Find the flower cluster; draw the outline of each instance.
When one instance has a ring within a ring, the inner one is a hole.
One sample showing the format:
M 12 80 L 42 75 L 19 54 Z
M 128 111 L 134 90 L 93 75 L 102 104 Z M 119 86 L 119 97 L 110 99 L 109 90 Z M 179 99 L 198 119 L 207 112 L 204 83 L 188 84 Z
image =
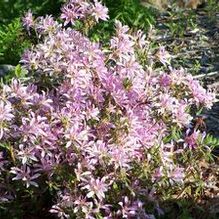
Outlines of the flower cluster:
M 96 0 L 94 0 L 94 3 L 90 2 L 91 1 L 77 0 L 70 0 L 67 4 L 63 6 L 62 11 L 61 18 L 65 21 L 64 24 L 66 25 L 69 23 L 74 24 L 76 20 L 80 19 L 82 20 L 90 16 L 94 18 L 96 21 L 97 22 L 100 20 L 106 20 L 109 18 L 108 15 L 108 9 L 99 2 Z
M 166 140 L 171 134 L 174 127 L 182 131 L 190 127 L 192 118 L 190 114 L 190 109 L 193 105 L 199 108 L 204 106 L 210 107 L 214 98 L 213 94 L 204 90 L 197 81 L 193 80 L 191 76 L 182 70 L 169 69 L 166 73 L 159 73 L 141 65 L 136 49 L 145 47 L 145 37 L 140 31 L 135 35 L 130 35 L 128 26 L 124 26 L 117 20 L 115 24 L 116 32 L 110 42 L 109 50 L 102 49 L 100 44 L 92 42 L 83 34 L 69 27 L 64 27 L 50 16 L 42 17 L 30 22 L 33 17 L 29 13 L 24 25 L 35 29 L 41 39 L 38 45 L 25 53 L 21 61 L 23 65 L 35 77 L 30 77 L 31 84 L 17 79 L 12 79 L 11 84 L 3 86 L 0 98 L 0 107 L 1 143 L 4 147 L 0 160 L 0 175 L 4 185 L 9 185 L 1 195 L 0 201 L 9 201 L 16 198 L 16 191 L 14 185 L 40 192 L 46 186 L 55 189 L 57 202 L 51 207 L 50 212 L 55 213 L 61 218 L 75 217 L 80 218 L 153 218 L 153 215 L 147 213 L 146 203 L 157 198 L 149 192 L 154 189 L 153 185 L 160 182 L 164 176 L 174 184 L 183 184 L 187 165 L 177 160 L 177 155 L 186 151 L 191 151 L 199 145 L 196 133 L 184 137 L 182 150 L 174 150 L 178 142 L 173 140 Z M 96 0 L 92 3 L 82 0 L 72 0 L 62 8 L 61 17 L 65 25 L 72 23 L 89 15 L 94 17 L 96 21 L 108 19 L 107 9 Z

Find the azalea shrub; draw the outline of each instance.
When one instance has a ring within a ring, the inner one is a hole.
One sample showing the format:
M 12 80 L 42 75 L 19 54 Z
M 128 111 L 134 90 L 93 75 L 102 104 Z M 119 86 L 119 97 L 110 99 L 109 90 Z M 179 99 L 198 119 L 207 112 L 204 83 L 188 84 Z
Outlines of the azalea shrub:
M 165 71 L 160 72 L 146 64 L 148 44 L 145 34 L 140 30 L 131 34 L 128 26 L 122 25 L 121 21 L 115 20 L 115 32 L 107 47 L 102 47 L 101 42 L 92 42 L 87 36 L 89 30 L 98 22 L 108 22 L 108 9 L 99 1 L 71 0 L 61 8 L 62 13 L 58 21 L 49 16 L 34 18 L 30 10 L 22 20 L 28 34 L 36 36 L 39 42 L 25 53 L 20 62 L 28 72 L 19 78 L 13 78 L 9 84 L 2 84 L 0 98 L 0 149 L 0 170 L 1 186 L 0 195 L 1 215 L 17 218 L 30 218 L 32 214 L 52 217 L 67 218 L 153 218 L 161 216 L 165 211 L 160 204 L 161 201 L 178 197 L 182 198 L 186 196 L 186 187 L 193 185 L 194 191 L 189 195 L 198 199 L 207 185 L 202 176 L 202 172 L 197 165 L 200 160 L 210 156 L 211 148 L 205 141 L 205 134 L 200 127 L 192 122 L 193 118 L 203 107 L 210 108 L 214 100 L 214 94 L 204 89 L 197 80 L 183 70 L 171 68 L 168 55 L 162 47 L 155 57 L 150 57 L 150 61 L 164 66 Z

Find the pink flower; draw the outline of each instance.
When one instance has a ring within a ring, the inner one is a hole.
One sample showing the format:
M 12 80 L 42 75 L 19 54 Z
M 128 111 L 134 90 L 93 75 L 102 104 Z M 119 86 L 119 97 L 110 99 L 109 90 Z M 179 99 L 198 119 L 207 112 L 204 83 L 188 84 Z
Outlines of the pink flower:
M 108 13 L 108 8 L 107 8 L 101 4 L 101 3 L 96 0 L 94 0 L 94 5 L 92 11 L 92 17 L 93 15 L 95 19 L 98 23 L 99 19 L 107 21 L 106 20 L 109 18 Z
M 88 157 L 91 159 L 93 159 L 97 162 L 100 162 L 103 166 L 104 162 L 104 158 L 105 159 L 109 156 L 108 151 L 109 150 L 107 144 L 104 142 L 100 140 L 96 141 L 98 142 L 89 142 L 89 144 L 86 148 L 86 152 L 88 153 Z
M 22 124 L 20 128 L 21 134 L 22 132 L 23 141 L 25 142 L 29 140 L 30 142 L 34 143 L 37 139 L 39 137 L 47 137 L 47 132 L 49 127 L 46 123 L 47 118 L 39 115 L 37 115 L 33 112 L 30 112 L 30 117 L 28 118 L 22 118 Z
M 5 86 L 4 88 L 8 96 L 9 95 L 10 95 L 12 102 L 12 104 L 17 102 L 19 103 L 20 101 L 22 105 L 32 105 L 32 100 L 34 92 L 35 94 L 36 88 L 35 86 L 24 86 L 20 81 L 16 79 L 12 79 L 10 86 L 6 85 Z
M 20 144 L 19 147 L 18 153 L 17 151 L 18 158 L 22 160 L 22 163 L 23 165 L 32 161 L 33 161 L 37 162 L 38 160 L 35 155 L 34 148 L 30 146 L 26 146 L 26 147 L 22 144 Z
M 61 18 L 65 20 L 64 25 L 67 25 L 69 23 L 74 24 L 75 20 L 79 18 L 81 16 L 79 11 L 76 10 L 79 10 L 73 7 L 75 6 L 68 4 L 70 5 L 67 5 L 63 6 L 62 11 Z
M 169 177 L 175 181 L 178 182 L 183 182 L 184 176 L 185 178 L 185 172 L 184 168 L 180 167 L 176 167 L 169 173 Z
M 160 80 L 160 85 L 164 87 L 169 87 L 170 86 L 172 82 L 171 78 L 168 74 L 164 73 L 162 75 L 161 73 Z
M 61 12 L 62 10 L 61 18 L 65 20 L 64 25 L 67 25 L 69 23 L 74 24 L 77 19 L 81 19 L 87 16 L 89 11 L 90 4 L 83 0 L 70 0 L 69 2 L 62 7 Z
M 0 101 L 0 138 L 1 140 L 4 134 L 4 132 L 8 130 L 7 125 L 7 123 L 11 121 L 14 117 L 15 116 L 11 113 L 13 112 L 12 107 L 10 102 L 5 102 L 1 100 Z
M 80 212 L 80 211 L 84 213 L 85 215 L 89 214 L 91 210 L 93 207 L 93 203 L 88 201 L 87 200 L 87 199 L 81 196 L 79 198 L 78 196 L 74 202 L 74 213 Z
M 28 31 L 34 26 L 34 20 L 32 12 L 29 10 L 22 19 L 24 27 L 26 27 Z
M 188 106 L 187 104 L 182 102 L 181 104 L 180 102 L 174 110 L 174 114 L 175 118 L 174 117 L 174 122 L 176 122 L 179 127 L 183 127 L 183 126 L 185 127 L 189 125 L 192 119 L 192 117 L 188 112 L 187 114 L 186 109 Z
M 130 156 L 128 152 L 125 148 L 119 147 L 121 146 L 112 145 L 111 148 L 110 152 L 109 150 L 110 160 L 110 164 L 111 162 L 114 166 L 115 170 L 120 169 L 128 169 L 132 167 L 130 165 L 131 161 Z
M 136 42 L 140 49 L 144 49 L 148 44 L 148 41 L 146 39 L 146 35 L 142 30 L 138 30 L 135 35 L 134 37 L 135 37 Z
M 60 28 L 60 26 L 57 21 L 55 21 L 53 17 L 51 15 L 47 15 L 44 17 L 39 17 L 35 25 L 35 28 L 37 32 L 41 35 L 42 34 L 47 34 L 51 33 L 50 34 L 59 30 Z
M 51 209 L 48 211 L 51 213 L 57 214 L 58 217 L 62 219 L 66 218 L 70 218 L 70 215 L 66 213 L 64 207 L 63 209 L 57 205 L 53 205 Z
M 177 105 L 178 101 L 176 98 L 172 97 L 167 93 L 161 93 L 159 96 L 159 101 L 155 101 L 157 102 L 153 104 L 157 107 L 158 107 L 158 111 L 160 114 L 171 113 L 174 111 Z
M 67 130 L 65 134 L 65 137 L 67 141 L 66 147 L 74 146 L 79 148 L 83 146 L 88 140 L 88 134 L 89 134 L 88 130 L 84 129 L 83 128 L 80 123 L 76 122 L 70 126 Z
M 197 80 L 193 80 L 191 77 L 188 82 L 188 86 L 192 93 L 194 99 L 197 105 L 201 104 L 208 108 L 210 108 L 215 100 L 215 95 L 212 93 L 205 90 L 200 84 Z
M 125 58 L 130 54 L 134 55 L 134 39 L 133 41 L 132 36 L 127 33 L 129 29 L 127 25 L 123 26 L 121 22 L 119 21 L 115 21 L 116 31 L 116 36 L 112 38 L 110 42 L 111 46 L 111 48 L 116 51 L 114 51 L 114 55 L 120 59 Z
M 117 211 L 117 215 L 118 215 L 123 218 L 143 218 L 147 219 L 151 218 L 152 219 L 154 217 L 151 217 L 147 214 L 146 213 L 144 209 L 143 204 L 140 200 L 132 201 L 126 196 L 122 198 L 124 200 L 118 203 L 119 204 L 121 209 Z
M 163 65 L 170 64 L 170 58 L 171 58 L 170 54 L 166 51 L 164 47 L 162 47 L 164 46 L 160 47 L 155 56 L 157 57 L 157 58 Z
M 17 175 L 11 180 L 23 180 L 21 181 L 25 182 L 27 188 L 31 185 L 36 186 L 34 187 L 38 187 L 38 185 L 34 180 L 38 178 L 41 174 L 37 173 L 35 174 L 31 173 L 31 170 L 29 166 L 22 166 L 21 169 L 20 169 L 16 167 L 12 167 L 10 173 Z
M 108 189 L 108 183 L 106 183 L 107 177 L 102 177 L 104 178 L 96 178 L 98 179 L 92 178 L 87 180 L 82 183 L 85 184 L 82 188 L 83 190 L 87 190 L 87 198 L 90 198 L 96 196 L 99 200 L 103 200 L 105 197 L 105 193 Z
M 163 169 L 164 169 L 163 166 L 159 166 L 161 167 L 156 168 L 153 175 L 152 174 L 152 178 L 155 182 L 158 178 L 158 180 L 164 176 L 165 176 Z
M 13 112 L 11 103 L 9 102 L 5 102 L 1 100 L 0 101 L 0 123 L 3 123 L 5 121 L 11 121 L 11 119 L 15 116 L 11 113 Z
M 198 144 L 201 144 L 202 143 L 204 138 L 205 138 L 205 133 L 200 133 L 200 131 L 198 130 L 194 130 L 193 133 L 190 134 L 191 131 L 189 130 L 187 130 L 186 135 L 184 142 L 185 142 L 185 146 L 188 146 L 190 149 L 194 149 L 200 145 Z
M 121 206 L 121 210 L 118 211 L 117 214 L 121 214 L 123 218 L 127 218 L 135 216 L 137 211 L 137 206 L 132 206 L 130 201 L 129 200 L 127 196 L 126 197 L 125 195 L 124 200 L 125 201 L 117 203 Z

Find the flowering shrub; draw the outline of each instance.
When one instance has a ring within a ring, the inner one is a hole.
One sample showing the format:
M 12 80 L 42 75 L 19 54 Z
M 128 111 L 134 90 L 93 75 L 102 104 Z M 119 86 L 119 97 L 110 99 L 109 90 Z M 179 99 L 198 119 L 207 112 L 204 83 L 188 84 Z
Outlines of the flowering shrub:
M 39 43 L 24 54 L 21 63 L 29 71 L 30 77 L 24 80 L 12 79 L 10 84 L 2 86 L 0 101 L 0 129 L 1 147 L 0 166 L 1 188 L 0 200 L 2 205 L 19 200 L 36 197 L 42 197 L 49 192 L 53 196 L 50 201 L 49 211 L 61 218 L 151 218 L 162 213 L 158 200 L 184 194 L 180 193 L 189 183 L 201 178 L 201 172 L 195 167 L 195 163 L 203 157 L 205 153 L 209 153 L 209 149 L 205 143 L 203 133 L 192 126 L 192 118 L 191 109 L 199 110 L 203 107 L 210 108 L 214 99 L 213 94 L 203 89 L 200 84 L 182 69 L 178 70 L 169 68 L 166 72 L 159 73 L 142 64 L 141 58 L 147 44 L 144 34 L 140 31 L 133 35 L 129 34 L 129 26 L 123 26 L 119 21 L 115 22 L 115 34 L 112 38 L 108 49 L 102 48 L 100 43 L 91 42 L 86 35 L 85 29 L 92 27 L 94 23 L 108 18 L 107 9 L 99 1 L 72 0 L 63 6 L 61 15 L 62 23 L 57 22 L 50 16 L 42 17 L 35 19 L 29 12 L 23 20 L 28 31 L 34 30 L 39 38 Z M 79 18 L 83 27 L 83 33 L 73 29 Z M 165 57 L 160 57 L 161 62 L 165 62 Z

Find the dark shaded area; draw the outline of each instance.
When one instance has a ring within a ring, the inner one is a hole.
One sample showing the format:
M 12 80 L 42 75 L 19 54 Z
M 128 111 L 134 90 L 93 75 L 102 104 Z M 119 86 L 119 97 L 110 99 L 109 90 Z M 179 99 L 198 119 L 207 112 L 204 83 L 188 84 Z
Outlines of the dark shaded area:
M 22 16 L 24 12 L 28 11 L 30 8 L 36 15 L 41 16 L 47 14 L 51 14 L 55 16 L 57 16 L 60 12 L 60 6 L 62 5 L 63 1 L 64 0 L 6 0 L 1 0 L 0 7 L 0 25 L 9 23 L 15 18 Z
M 189 198 L 187 199 L 171 200 L 161 203 L 161 205 L 165 207 L 165 214 L 156 218 L 163 219 L 218 219 L 219 217 L 219 198 L 214 198 L 209 200 L 204 204 L 199 203 Z
M 0 218 L 3 219 L 57 219 L 56 214 L 53 214 L 49 212 L 49 211 L 54 203 L 52 202 L 55 201 L 55 196 L 52 196 L 52 195 L 48 190 L 41 194 L 34 194 L 32 199 L 28 199 L 24 197 L 29 195 L 21 192 L 18 192 L 17 197 L 14 201 L 7 204 L 1 204 L 0 209 Z

